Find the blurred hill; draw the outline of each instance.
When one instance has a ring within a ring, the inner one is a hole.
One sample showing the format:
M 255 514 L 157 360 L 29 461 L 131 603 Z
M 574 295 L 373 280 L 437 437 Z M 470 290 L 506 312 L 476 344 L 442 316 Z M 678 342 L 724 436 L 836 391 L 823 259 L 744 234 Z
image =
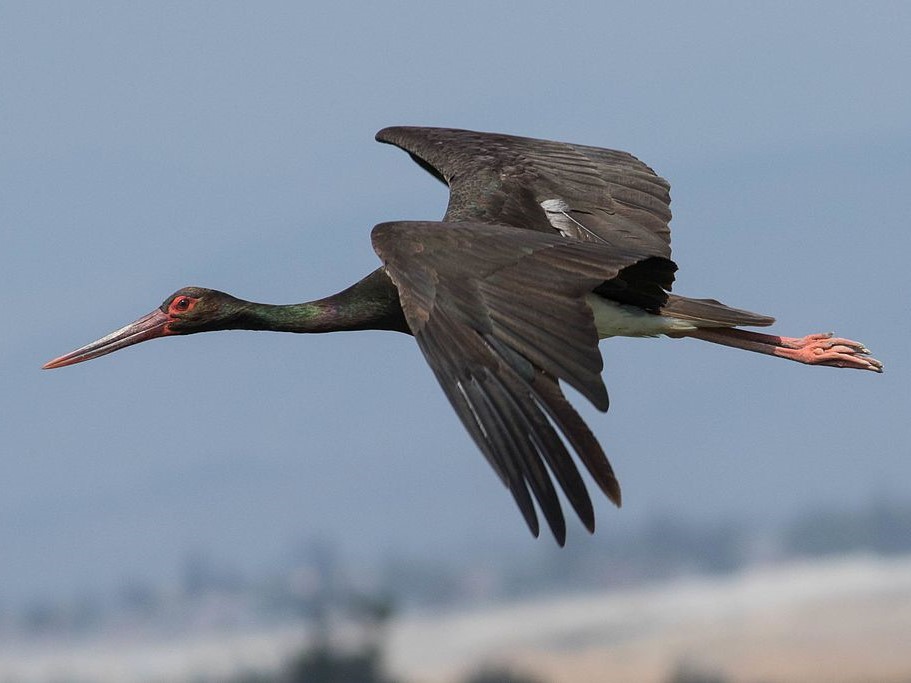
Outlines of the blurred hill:
M 541 681 L 587 680 L 585 670 L 627 671 L 616 680 L 682 680 L 732 673 L 732 680 L 797 681 L 867 680 L 862 673 L 880 671 L 875 680 L 889 680 L 887 672 L 911 678 L 911 659 L 897 643 L 911 630 L 911 504 L 881 502 L 859 510 L 813 510 L 771 531 L 733 522 L 704 526 L 665 518 L 653 519 L 635 533 L 581 541 L 573 553 L 543 545 L 533 554 L 485 551 L 446 567 L 398 556 L 377 567 L 347 562 L 328 541 L 309 541 L 292 551 L 284 573 L 247 577 L 200 553 L 187 557 L 178 584 L 158 586 L 129 581 L 108 596 L 82 596 L 6 609 L 0 615 L 0 681 L 258 681 L 296 681 L 294 670 L 317 682 L 316 671 L 349 671 L 337 680 L 382 681 L 460 681 L 473 673 L 503 676 L 541 675 Z

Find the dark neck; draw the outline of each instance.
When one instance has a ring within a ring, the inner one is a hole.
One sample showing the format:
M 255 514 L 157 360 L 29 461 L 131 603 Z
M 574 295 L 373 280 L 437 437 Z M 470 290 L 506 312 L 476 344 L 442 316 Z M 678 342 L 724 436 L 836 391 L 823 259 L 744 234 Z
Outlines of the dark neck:
M 276 305 L 245 302 L 242 313 L 237 320 L 236 328 L 243 329 L 280 331 L 302 333 L 314 333 L 353 330 L 390 330 L 410 333 L 400 306 L 397 290 L 386 274 L 379 269 L 343 291 L 322 299 L 298 304 Z

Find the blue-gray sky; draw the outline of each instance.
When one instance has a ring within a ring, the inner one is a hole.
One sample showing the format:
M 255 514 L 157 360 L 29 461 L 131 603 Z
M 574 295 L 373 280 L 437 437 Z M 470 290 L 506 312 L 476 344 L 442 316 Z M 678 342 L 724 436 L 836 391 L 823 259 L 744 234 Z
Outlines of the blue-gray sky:
M 398 550 L 435 557 L 479 543 L 534 544 L 516 509 L 451 412 L 412 340 L 402 335 L 367 333 L 306 337 L 259 333 L 222 333 L 148 343 L 81 366 L 43 373 L 39 365 L 146 313 L 180 285 L 205 285 L 257 300 L 287 303 L 335 292 L 376 267 L 368 232 L 377 221 L 440 217 L 446 191 L 398 150 L 372 142 L 374 131 L 392 124 L 444 125 L 559 139 L 632 151 L 672 182 L 677 290 L 777 316 L 784 335 L 833 330 L 866 342 L 887 365 L 886 375 L 812 368 L 692 341 L 612 340 L 601 343 L 612 406 L 607 416 L 582 409 L 620 474 L 626 502 L 622 512 L 599 500 L 598 527 L 623 528 L 659 511 L 695 518 L 775 518 L 816 504 L 859 505 L 877 496 L 911 497 L 908 277 L 911 169 L 911 7 L 906 3 L 588 3 L 120 3 L 4 3 L 0 7 L 0 296 L 6 323 L 0 341 L 0 601 L 105 587 L 127 576 L 166 577 L 185 552 L 198 548 L 245 568 L 264 568 L 295 539 L 331 535 L 347 553 L 368 557 Z

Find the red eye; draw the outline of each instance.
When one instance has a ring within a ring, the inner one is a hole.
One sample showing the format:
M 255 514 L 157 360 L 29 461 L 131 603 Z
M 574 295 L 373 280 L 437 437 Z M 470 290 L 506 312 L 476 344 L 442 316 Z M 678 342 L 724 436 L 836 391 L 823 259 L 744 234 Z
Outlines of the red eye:
M 178 313 L 182 313 L 190 311 L 194 307 L 198 300 L 195 298 L 183 296 L 174 299 L 169 306 L 169 312 L 173 314 Z

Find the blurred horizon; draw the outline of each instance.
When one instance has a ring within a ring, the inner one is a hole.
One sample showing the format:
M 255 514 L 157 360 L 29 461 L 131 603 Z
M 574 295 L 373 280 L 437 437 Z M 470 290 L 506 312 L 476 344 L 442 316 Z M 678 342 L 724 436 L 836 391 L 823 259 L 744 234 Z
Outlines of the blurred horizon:
M 899 680 L 911 672 L 911 660 L 893 655 L 910 616 L 903 601 L 911 589 L 911 502 L 901 505 L 882 502 L 863 510 L 820 510 L 799 516 L 777 529 L 757 529 L 729 520 L 706 526 L 668 518 L 651 520 L 629 534 L 607 533 L 609 548 L 586 542 L 570 558 L 556 548 L 538 547 L 535 551 L 511 556 L 493 550 L 443 563 L 423 558 L 392 556 L 374 567 L 350 562 L 331 539 L 315 539 L 295 545 L 266 575 L 245 575 L 218 558 L 197 554 L 184 558 L 175 582 L 126 582 L 110 595 L 85 594 L 0 609 L 0 677 L 37 683 L 63 680 L 105 682 L 168 680 L 231 683 L 288 683 L 347 680 L 369 683 L 418 680 L 469 683 L 543 683 L 581 680 L 606 669 L 622 680 L 703 683 L 753 678 L 808 681 Z

